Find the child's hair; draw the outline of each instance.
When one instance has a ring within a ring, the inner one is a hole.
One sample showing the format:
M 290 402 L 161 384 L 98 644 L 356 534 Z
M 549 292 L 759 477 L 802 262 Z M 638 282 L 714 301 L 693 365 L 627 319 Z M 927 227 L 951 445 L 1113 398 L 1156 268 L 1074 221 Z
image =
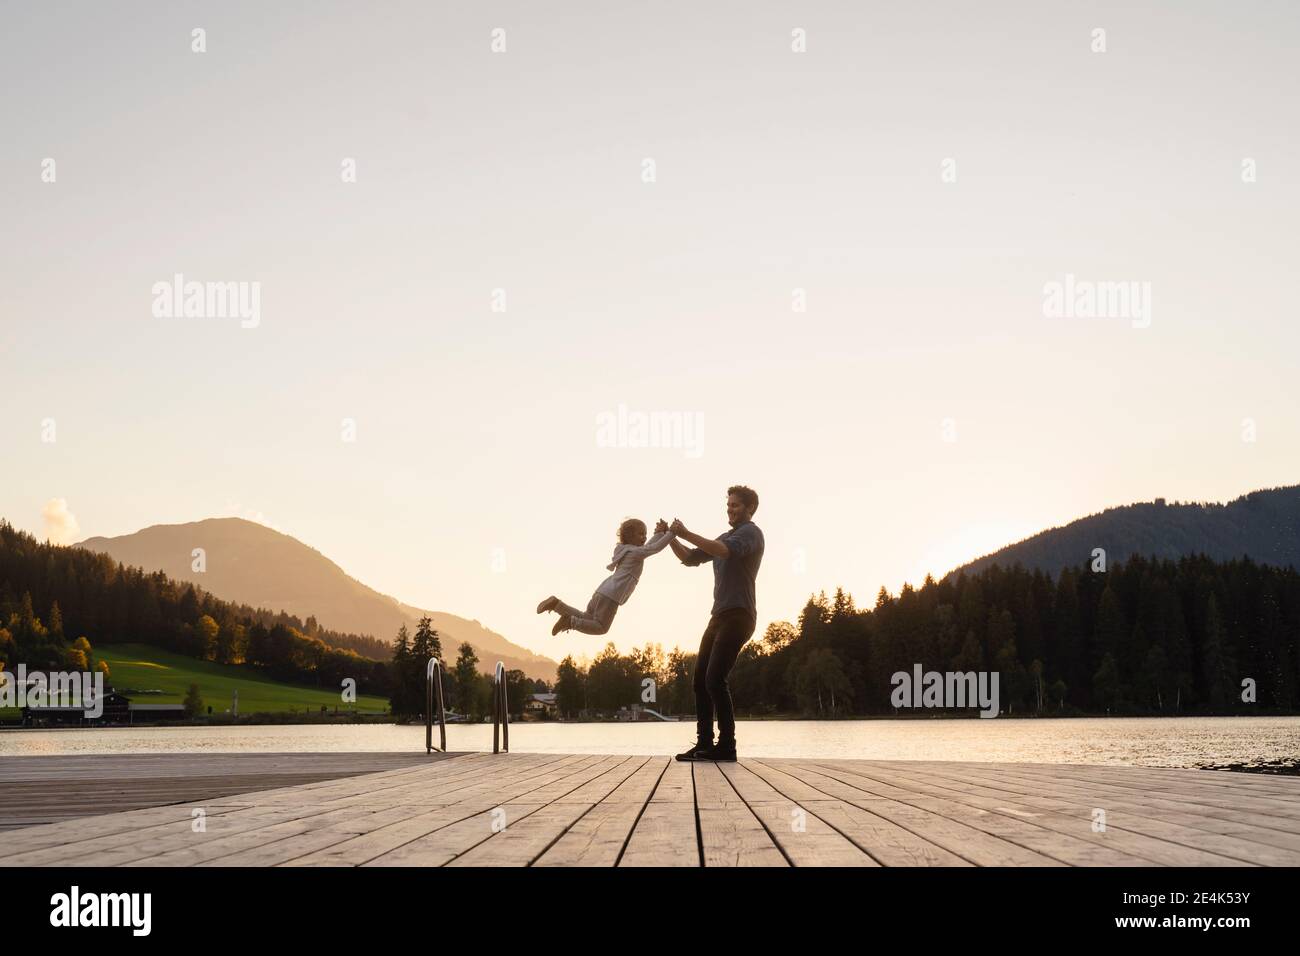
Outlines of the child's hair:
M 646 532 L 646 526 L 644 522 L 639 519 L 633 518 L 628 518 L 621 523 L 618 530 L 618 536 L 620 543 L 627 543 L 629 538 L 636 532 L 640 532 L 643 537 Z

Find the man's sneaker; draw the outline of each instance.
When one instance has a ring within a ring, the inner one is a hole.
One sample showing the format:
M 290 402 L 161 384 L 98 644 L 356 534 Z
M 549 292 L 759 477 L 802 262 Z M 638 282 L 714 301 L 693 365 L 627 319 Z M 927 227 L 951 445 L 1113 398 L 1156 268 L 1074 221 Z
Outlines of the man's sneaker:
M 696 741 L 698 742 L 685 752 L 677 755 L 675 759 L 679 761 L 693 761 L 697 759 L 700 752 L 711 749 L 711 743 Z
M 542 600 L 537 607 L 537 613 L 540 614 L 553 609 L 559 602 L 559 599 L 553 595 Z
M 735 762 L 737 758 L 735 742 L 726 743 L 720 742 L 712 746 L 700 749 L 692 760 L 709 760 L 721 762 Z
M 561 616 L 556 621 L 551 632 L 553 636 L 558 635 L 561 631 L 569 629 L 570 625 L 570 619 L 566 616 Z

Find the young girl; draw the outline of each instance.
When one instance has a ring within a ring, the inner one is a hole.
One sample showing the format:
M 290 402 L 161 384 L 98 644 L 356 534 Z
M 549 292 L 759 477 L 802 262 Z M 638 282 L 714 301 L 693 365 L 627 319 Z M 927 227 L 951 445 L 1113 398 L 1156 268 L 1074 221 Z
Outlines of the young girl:
M 538 614 L 553 610 L 561 615 L 553 627 L 552 635 L 571 629 L 584 633 L 597 635 L 606 633 L 609 629 L 618 607 L 626 602 L 638 584 L 645 558 L 662 550 L 674 536 L 662 518 L 655 527 L 656 536 L 646 543 L 647 530 L 645 523 L 638 519 L 627 519 L 620 525 L 618 533 L 619 541 L 607 570 L 614 572 L 601 583 L 593 594 L 584 612 L 566 604 L 553 595 L 540 602 L 537 608 Z

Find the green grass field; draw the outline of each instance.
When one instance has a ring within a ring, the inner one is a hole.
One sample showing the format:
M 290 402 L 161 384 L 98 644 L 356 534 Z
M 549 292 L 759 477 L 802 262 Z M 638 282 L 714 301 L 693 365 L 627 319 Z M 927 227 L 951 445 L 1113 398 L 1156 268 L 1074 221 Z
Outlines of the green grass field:
M 138 644 L 96 645 L 92 655 L 107 662 L 111 670 L 110 685 L 131 697 L 133 703 L 182 703 L 190 683 L 198 683 L 205 707 L 211 706 L 214 715 L 229 710 L 234 690 L 239 689 L 239 714 L 286 712 L 318 712 L 323 704 L 332 713 L 336 704 L 346 711 L 338 690 L 319 689 L 281 683 L 265 678 L 250 668 L 212 663 L 171 653 L 152 646 Z M 388 709 L 388 699 L 362 695 L 356 700 L 355 709 L 368 712 L 382 712 Z M 139 693 L 147 690 L 159 690 L 163 693 Z

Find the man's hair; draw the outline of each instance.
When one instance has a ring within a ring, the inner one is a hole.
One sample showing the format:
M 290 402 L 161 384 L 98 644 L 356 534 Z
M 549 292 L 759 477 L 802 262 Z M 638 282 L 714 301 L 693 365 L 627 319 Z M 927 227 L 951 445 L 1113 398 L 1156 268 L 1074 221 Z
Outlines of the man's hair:
M 626 543 L 633 533 L 639 531 L 643 536 L 646 532 L 646 525 L 642 520 L 634 518 L 628 518 L 621 523 L 618 530 L 618 538 L 621 543 Z
M 745 506 L 751 515 L 755 513 L 758 507 L 759 501 L 757 493 L 749 487 L 742 485 L 733 485 L 727 489 L 728 495 L 737 495 Z

